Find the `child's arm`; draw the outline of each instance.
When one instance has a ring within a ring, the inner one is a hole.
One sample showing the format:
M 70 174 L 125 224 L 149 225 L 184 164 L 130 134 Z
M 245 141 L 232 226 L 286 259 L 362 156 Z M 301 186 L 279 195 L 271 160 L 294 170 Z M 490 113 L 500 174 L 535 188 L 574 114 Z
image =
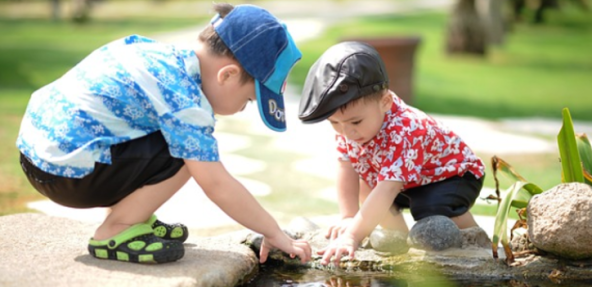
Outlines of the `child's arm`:
M 349 161 L 340 160 L 339 163 L 337 173 L 337 198 L 340 212 L 341 220 L 339 224 L 329 227 L 326 237 L 332 240 L 336 238 L 345 231 L 359 210 L 359 176 Z
M 221 162 L 201 162 L 190 160 L 184 160 L 192 176 L 210 199 L 232 218 L 242 225 L 250 229 L 263 235 L 264 239 L 261 245 L 260 258 L 261 263 L 265 262 L 270 248 L 276 247 L 293 256 L 295 255 L 299 257 L 303 263 L 309 261 L 311 257 L 311 249 L 307 241 L 303 240 L 294 240 L 288 237 L 279 227 L 276 221 L 261 206 L 242 184 L 229 174 Z
M 353 220 L 353 221 L 343 234 L 336 240 L 331 242 L 328 248 L 325 249 L 321 263 L 327 265 L 334 254 L 334 261 L 338 263 L 342 255 L 349 254 L 353 259 L 354 253 L 362 239 L 369 235 L 379 223 L 387 214 L 396 197 L 403 188 L 403 183 L 395 181 L 380 181 L 372 191 Z

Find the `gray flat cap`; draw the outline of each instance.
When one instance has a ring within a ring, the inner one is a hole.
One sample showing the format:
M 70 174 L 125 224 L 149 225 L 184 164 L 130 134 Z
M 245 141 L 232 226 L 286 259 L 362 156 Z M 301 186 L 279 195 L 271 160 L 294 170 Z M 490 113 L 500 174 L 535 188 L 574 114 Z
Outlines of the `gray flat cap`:
M 332 115 L 338 108 L 351 101 L 372 93 L 388 88 L 388 76 L 383 62 L 377 51 L 371 46 L 362 42 L 347 41 L 339 43 L 326 50 L 310 69 L 306 79 L 299 107 L 299 119 L 305 123 L 315 123 L 326 119 Z

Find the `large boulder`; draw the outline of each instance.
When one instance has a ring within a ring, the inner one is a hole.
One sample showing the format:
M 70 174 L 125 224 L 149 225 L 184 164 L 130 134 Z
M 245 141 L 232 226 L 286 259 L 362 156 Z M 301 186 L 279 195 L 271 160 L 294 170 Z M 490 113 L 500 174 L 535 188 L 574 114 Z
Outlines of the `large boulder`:
M 567 183 L 558 185 L 551 189 L 533 197 L 530 201 L 527 208 L 528 220 L 528 236 L 535 247 L 563 258 L 580 260 L 592 258 L 592 189 L 589 185 L 582 183 Z

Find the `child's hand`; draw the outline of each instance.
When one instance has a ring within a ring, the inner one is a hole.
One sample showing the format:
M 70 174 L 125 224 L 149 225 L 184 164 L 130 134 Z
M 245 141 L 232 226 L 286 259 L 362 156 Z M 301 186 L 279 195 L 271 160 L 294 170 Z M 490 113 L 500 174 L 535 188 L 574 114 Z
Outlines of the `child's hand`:
M 277 235 L 264 237 L 261 245 L 260 252 L 260 263 L 264 263 L 267 259 L 270 250 L 275 247 L 289 254 L 291 258 L 298 256 L 303 264 L 311 260 L 311 248 L 309 244 L 306 240 L 294 240 L 289 237 L 283 232 L 278 232 Z
M 334 257 L 334 262 L 336 265 L 340 262 L 341 256 L 349 254 L 351 259 L 353 259 L 355 255 L 354 253 L 357 248 L 358 244 L 353 237 L 346 234 L 343 234 L 336 239 L 337 240 L 332 240 L 329 245 L 325 248 L 316 252 L 320 255 L 323 255 L 321 262 L 322 265 L 326 265 L 330 262 L 332 257 Z
M 350 226 L 352 221 L 353 221 L 353 218 L 344 218 L 336 225 L 332 225 L 334 226 L 329 227 L 325 237 L 331 240 L 334 240 L 344 233 L 346 229 Z

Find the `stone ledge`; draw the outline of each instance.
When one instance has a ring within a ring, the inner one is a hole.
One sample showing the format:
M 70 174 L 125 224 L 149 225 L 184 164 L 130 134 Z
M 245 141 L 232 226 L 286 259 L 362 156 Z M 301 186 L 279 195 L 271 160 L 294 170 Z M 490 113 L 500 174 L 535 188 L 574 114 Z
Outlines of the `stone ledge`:
M 95 259 L 88 254 L 87 247 L 88 239 L 94 232 L 96 224 L 81 222 L 75 220 L 32 213 L 25 213 L 0 217 L 0 259 L 0 286 L 140 286 L 144 287 L 157 286 L 234 286 L 247 276 L 257 271 L 258 263 L 256 256 L 251 249 L 232 240 L 227 236 L 205 238 L 191 235 L 185 244 L 185 256 L 177 262 L 158 265 L 147 265 Z
M 253 251 L 241 242 L 248 242 L 255 234 L 246 229 L 213 237 L 200 237 L 191 234 L 185 245 L 186 251 L 184 258 L 176 262 L 158 265 L 146 265 L 94 259 L 86 250 L 88 239 L 95 229 L 97 224 L 33 213 L 24 213 L 0 217 L 0 286 L 143 286 L 234 286 L 258 272 L 258 261 Z M 592 261 L 568 262 L 549 257 L 531 256 L 517 260 L 519 264 L 514 267 L 507 267 L 502 259 L 493 260 L 490 249 L 480 248 L 459 249 L 455 248 L 434 252 L 412 249 L 404 255 L 386 257 L 380 256 L 370 249 L 360 249 L 353 261 L 342 260 L 341 268 L 345 271 L 375 272 L 379 275 L 395 271 L 396 276 L 415 280 L 414 276 L 422 276 L 417 272 L 429 265 L 446 277 L 458 279 L 500 280 L 542 280 L 543 285 L 553 282 L 573 282 L 580 283 L 584 280 L 592 280 Z M 303 267 L 298 260 L 286 258 L 284 253 L 273 251 L 269 262 L 284 265 L 295 265 L 313 270 L 333 269 L 319 266 L 320 256 L 314 256 L 313 261 Z M 318 230 L 304 230 L 299 227 L 298 232 L 311 243 L 314 252 L 328 243 Z

